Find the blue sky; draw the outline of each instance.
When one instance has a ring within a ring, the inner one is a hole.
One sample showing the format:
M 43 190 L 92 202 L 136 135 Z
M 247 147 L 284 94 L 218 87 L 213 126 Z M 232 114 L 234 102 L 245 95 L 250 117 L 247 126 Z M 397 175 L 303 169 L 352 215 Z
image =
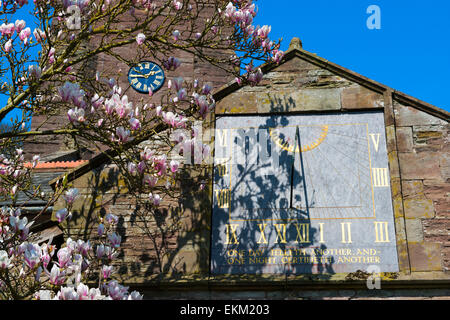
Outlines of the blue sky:
M 450 96 L 448 92 L 450 69 L 450 0 L 434 0 L 430 1 L 418 0 L 340 0 L 318 0 L 314 1 L 294 0 L 259 0 L 255 2 L 259 9 L 255 24 L 272 26 L 271 39 L 283 38 L 282 49 L 286 50 L 292 37 L 298 37 L 302 40 L 304 49 L 367 77 L 425 101 L 450 112 Z M 370 5 L 377 5 L 381 12 L 381 29 L 369 30 L 366 23 L 371 14 L 365 13 Z M 24 12 L 22 17 L 33 30 L 30 17 Z M 7 100 L 0 96 L 0 102 L 3 106 Z
M 255 24 L 263 25 L 268 24 L 272 26 L 271 39 L 283 38 L 282 49 L 286 50 L 292 37 L 298 37 L 302 40 L 304 49 L 367 77 L 448 111 L 450 111 L 449 79 L 450 71 L 450 0 L 434 0 L 430 1 L 418 0 L 339 0 L 318 0 L 314 1 L 292 0 L 258 0 L 256 3 L 259 9 Z M 366 23 L 371 14 L 367 14 L 366 10 L 371 5 L 377 5 L 381 12 L 381 29 L 368 30 Z

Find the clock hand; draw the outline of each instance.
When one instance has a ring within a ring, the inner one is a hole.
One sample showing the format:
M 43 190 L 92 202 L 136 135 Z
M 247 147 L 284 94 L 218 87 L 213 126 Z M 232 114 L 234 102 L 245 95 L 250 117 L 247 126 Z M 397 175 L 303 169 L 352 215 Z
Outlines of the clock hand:
M 142 77 L 146 78 L 149 76 L 147 75 L 137 74 L 135 75 L 131 74 L 133 75 L 130 75 L 130 77 Z

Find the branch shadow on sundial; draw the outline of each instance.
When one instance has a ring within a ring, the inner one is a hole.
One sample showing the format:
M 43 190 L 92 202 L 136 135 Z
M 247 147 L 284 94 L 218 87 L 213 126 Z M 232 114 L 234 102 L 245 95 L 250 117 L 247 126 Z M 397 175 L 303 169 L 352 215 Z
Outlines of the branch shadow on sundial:
M 237 161 L 230 170 L 230 195 L 229 208 L 223 210 L 214 206 L 213 218 L 216 222 L 213 225 L 212 273 L 228 274 L 321 274 L 326 276 L 334 274 L 332 258 L 328 263 L 322 263 L 320 252 L 327 248 L 323 243 L 319 243 L 319 230 L 311 225 L 309 208 L 315 205 L 315 188 L 308 188 L 311 194 L 307 195 L 305 172 L 302 156 L 276 147 L 269 135 L 269 128 L 289 126 L 289 119 L 284 116 L 272 116 L 264 124 L 248 130 L 258 131 L 253 133 L 238 129 L 232 139 L 233 148 L 241 148 L 233 151 L 233 161 Z M 277 154 L 280 158 L 276 167 L 272 162 L 263 161 L 262 152 L 267 152 L 272 160 Z M 228 232 L 226 242 L 220 242 L 220 229 Z M 215 169 L 214 176 L 215 183 L 222 178 Z M 267 150 L 261 150 L 261 139 L 267 139 L 267 144 L 263 143 Z M 240 154 L 244 159 L 234 159 L 236 154 Z M 296 141 L 301 145 L 301 137 L 296 137 Z M 289 138 L 284 134 L 280 134 L 281 139 Z M 316 258 L 319 263 L 308 263 Z M 242 252 L 246 256 L 242 259 L 239 258 Z M 294 161 L 299 161 L 298 165 L 294 166 Z M 301 202 L 304 206 L 294 206 Z M 214 255 L 224 255 L 221 258 Z M 300 135 L 297 128 L 296 135 Z M 234 229 L 229 225 L 235 225 Z

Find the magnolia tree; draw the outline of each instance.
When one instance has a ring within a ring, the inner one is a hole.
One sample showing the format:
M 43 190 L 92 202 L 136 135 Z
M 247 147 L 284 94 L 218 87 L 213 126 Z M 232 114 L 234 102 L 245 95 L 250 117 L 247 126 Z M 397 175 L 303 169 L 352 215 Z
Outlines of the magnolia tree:
M 249 0 L 169 0 L 100 0 L 35 0 L 30 16 L 36 17 L 35 25 L 29 25 L 18 16 L 25 5 L 30 6 L 26 0 L 6 0 L 1 3 L 0 42 L 2 83 L 0 93 L 7 97 L 7 103 L 0 110 L 1 121 L 13 110 L 22 112 L 22 120 L 13 122 L 8 131 L 0 133 L 1 150 L 15 150 L 0 155 L 0 195 L 9 205 L 2 208 L 0 214 L 0 297 L 4 299 L 143 299 L 138 292 L 130 292 L 115 280 L 112 263 L 119 253 L 121 238 L 116 232 L 118 217 L 112 212 L 98 218 L 97 237 L 86 241 L 68 238 L 60 249 L 51 243 L 39 243 L 33 232 L 33 222 L 62 196 L 66 207 L 53 214 L 60 224 L 71 218 L 73 201 L 81 195 L 67 183 L 60 183 L 51 195 L 41 194 L 40 187 L 32 184 L 33 171 L 40 159 L 37 155 L 27 162 L 20 147 L 10 148 L 15 144 L 24 145 L 27 139 L 38 136 L 69 136 L 78 141 L 83 141 L 98 152 L 109 149 L 108 155 L 125 178 L 130 192 L 149 207 L 158 207 L 166 194 L 176 187 L 180 166 L 186 167 L 193 162 L 197 164 L 209 156 L 210 149 L 202 140 L 195 124 L 206 119 L 215 106 L 211 84 L 199 79 L 188 80 L 182 75 L 168 80 L 163 94 L 155 94 L 151 91 L 138 101 L 131 101 L 127 94 L 128 87 L 120 87 L 118 79 L 107 73 L 92 72 L 89 63 L 100 55 L 109 56 L 130 67 L 146 57 L 160 62 L 168 76 L 182 65 L 177 54 L 189 54 L 201 61 L 230 74 L 238 84 L 256 85 L 263 77 L 257 61 L 273 61 L 278 64 L 284 55 L 268 37 L 270 26 L 256 26 L 252 23 L 258 8 Z M 50 117 L 67 114 L 67 121 L 63 126 L 49 130 L 26 131 L 25 123 L 34 115 Z M 45 199 L 47 205 L 42 212 L 32 216 L 24 214 L 23 204 L 17 201 L 19 193 L 27 195 L 27 199 Z M 125 46 L 133 46 L 137 48 L 130 57 L 121 56 L 116 50 Z M 32 54 L 34 46 L 40 51 L 37 56 Z M 121 70 L 110 70 L 119 76 Z

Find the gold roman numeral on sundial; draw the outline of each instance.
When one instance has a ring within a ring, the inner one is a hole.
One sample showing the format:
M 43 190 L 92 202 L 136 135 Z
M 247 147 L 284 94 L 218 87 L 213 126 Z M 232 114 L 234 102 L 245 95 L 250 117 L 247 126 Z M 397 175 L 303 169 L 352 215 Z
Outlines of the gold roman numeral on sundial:
M 216 167 L 218 171 L 219 176 L 223 177 L 224 176 L 228 175 L 228 171 L 227 166 L 228 159 L 226 158 L 216 158 L 216 163 L 217 161 Z
M 388 168 L 372 168 L 372 172 L 373 186 L 376 187 L 388 187 L 389 185 L 389 181 Z
M 349 222 L 345 222 L 347 223 L 341 223 L 341 237 L 342 235 L 341 242 L 344 243 L 352 243 L 351 234 L 351 223 Z
M 299 224 L 295 224 L 296 229 L 297 231 L 297 235 L 296 242 L 299 243 L 309 243 L 309 231 L 310 225 L 306 223 L 301 223 Z
M 217 202 L 219 208 L 229 208 L 230 198 L 230 189 L 222 189 L 220 190 L 215 190 Z
M 389 238 L 388 229 L 388 222 L 374 222 L 375 231 L 375 235 L 376 239 L 375 242 L 378 243 L 386 243 L 390 242 Z
M 266 244 L 268 243 L 264 233 L 265 227 L 266 229 L 267 224 L 263 223 L 265 224 L 258 224 L 259 229 L 261 234 L 260 233 L 260 237 L 258 241 L 256 242 L 259 244 L 263 243 Z
M 274 225 L 277 233 L 277 240 L 276 238 L 277 243 L 283 243 L 287 243 L 286 236 L 286 224 L 276 224 Z M 281 239 L 281 242 L 280 241 Z
M 379 133 L 377 134 L 368 134 L 372 137 L 371 138 L 372 141 L 376 152 L 378 152 L 379 145 L 380 139 L 380 135 Z
M 217 134 L 219 141 L 219 142 L 222 147 L 226 147 L 227 145 L 227 136 L 228 130 L 226 129 L 216 129 Z
M 238 224 L 227 224 L 226 227 L 226 244 L 239 244 L 239 242 L 237 238 L 236 229 L 237 231 Z

